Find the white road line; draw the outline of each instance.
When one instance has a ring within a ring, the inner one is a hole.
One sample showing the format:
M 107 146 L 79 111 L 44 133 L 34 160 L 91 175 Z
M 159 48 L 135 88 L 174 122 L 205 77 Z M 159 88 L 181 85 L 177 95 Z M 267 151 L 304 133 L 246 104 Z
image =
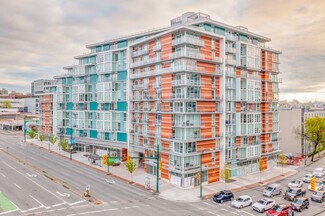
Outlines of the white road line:
M 61 205 L 66 204 L 66 202 L 62 202 L 64 203 L 59 203 L 57 204 L 51 206 L 53 207 L 57 207 Z
M 17 188 L 22 189 L 19 185 L 15 184 L 14 184 Z
M 16 169 L 5 162 L 3 163 L 5 164 L 9 167 L 17 172 L 23 176 L 37 185 L 46 191 L 59 199 L 64 202 L 66 201 L 64 200 L 60 197 L 50 191 L 44 187 L 33 180 L 27 177 L 22 173 Z
M 254 215 L 244 210 L 241 211 L 244 212 L 249 215 L 254 216 Z
M 3 215 L 11 213 L 17 211 L 19 211 L 19 209 L 15 209 L 10 211 L 0 213 L 0 215 Z
M 218 216 L 220 216 L 218 214 L 210 211 L 208 211 L 208 213 Z
M 43 204 L 31 195 L 28 195 L 33 199 L 38 203 L 39 203 L 41 207 L 45 207 Z
M 88 207 L 90 205 L 88 204 L 84 205 L 76 206 L 72 206 L 71 208 L 75 208 Z
M 84 212 L 76 214 L 70 214 L 66 216 L 69 216 L 80 215 L 91 214 L 98 213 L 102 212 L 111 211 L 119 210 L 119 208 L 113 208 L 111 209 L 107 209 L 94 211 Z
M 3 173 L 0 173 L 1 176 L 6 177 Z
M 86 202 L 86 200 L 81 200 L 73 203 L 69 203 L 69 206 L 71 206 L 84 202 Z

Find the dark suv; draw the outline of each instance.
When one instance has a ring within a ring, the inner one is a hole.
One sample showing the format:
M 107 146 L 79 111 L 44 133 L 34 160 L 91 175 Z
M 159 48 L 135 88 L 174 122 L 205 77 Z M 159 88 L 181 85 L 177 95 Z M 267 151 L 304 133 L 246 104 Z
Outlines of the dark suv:
M 294 199 L 294 200 L 291 204 L 292 209 L 295 210 L 300 211 L 300 212 L 304 209 L 308 209 L 309 205 L 309 201 L 308 198 L 304 197 L 302 197 L 298 198 Z
M 223 203 L 225 201 L 230 201 L 234 199 L 234 196 L 232 192 L 228 190 L 223 190 L 225 191 L 220 191 L 220 192 L 214 195 L 213 200 L 218 203 Z

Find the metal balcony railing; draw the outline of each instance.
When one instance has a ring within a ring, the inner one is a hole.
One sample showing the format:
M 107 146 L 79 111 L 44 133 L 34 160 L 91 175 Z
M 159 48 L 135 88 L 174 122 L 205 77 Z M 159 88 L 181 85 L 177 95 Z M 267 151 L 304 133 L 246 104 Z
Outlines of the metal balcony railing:
M 204 84 L 199 80 L 186 79 L 182 79 L 180 80 L 173 80 L 172 82 L 172 86 L 188 85 L 196 86 L 200 86 Z
M 236 53 L 236 48 L 228 46 L 226 46 L 226 52 L 231 53 Z
M 134 57 L 146 54 L 149 52 L 148 46 L 143 47 L 141 50 L 135 51 L 134 51 L 132 56 Z

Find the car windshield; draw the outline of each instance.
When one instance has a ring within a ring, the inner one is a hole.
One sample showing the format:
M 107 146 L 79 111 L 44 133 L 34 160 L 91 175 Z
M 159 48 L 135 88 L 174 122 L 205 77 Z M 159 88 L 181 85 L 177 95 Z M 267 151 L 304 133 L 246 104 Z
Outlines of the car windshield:
M 303 201 L 299 199 L 295 199 L 294 202 L 296 204 L 297 204 L 301 205 L 303 202 Z
M 272 191 L 273 189 L 273 188 L 269 186 L 265 188 L 267 191 Z
M 264 205 L 265 205 L 266 201 L 262 200 L 259 200 L 258 203 Z
M 297 184 L 299 183 L 299 182 L 295 180 L 293 181 L 291 182 Z
M 320 196 L 324 196 L 323 195 L 324 192 L 314 192 L 314 195 Z
M 272 207 L 272 210 L 276 212 L 281 212 L 282 210 L 282 208 L 278 205 L 276 205 Z
M 226 193 L 223 192 L 221 192 L 217 194 L 217 197 L 221 197 Z
M 243 201 L 243 198 L 240 197 L 236 199 L 236 201 L 241 202 Z
M 306 174 L 305 177 L 307 178 L 311 178 L 313 176 L 310 174 Z
M 291 193 L 296 193 L 296 190 L 292 189 L 289 189 L 288 192 Z

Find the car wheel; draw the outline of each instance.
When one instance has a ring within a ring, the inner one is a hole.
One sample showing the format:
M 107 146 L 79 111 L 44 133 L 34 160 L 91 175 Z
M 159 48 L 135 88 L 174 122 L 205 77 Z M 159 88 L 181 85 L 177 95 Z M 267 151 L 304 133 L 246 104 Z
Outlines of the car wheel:
M 250 207 L 252 205 L 252 201 L 249 205 Z
M 267 210 L 264 209 L 262 209 L 261 213 L 263 213 Z
M 233 198 L 233 197 L 231 197 L 230 199 L 232 202 Z
M 242 205 L 238 208 L 242 209 L 244 207 Z
M 220 203 L 223 203 L 223 200 L 220 200 Z

